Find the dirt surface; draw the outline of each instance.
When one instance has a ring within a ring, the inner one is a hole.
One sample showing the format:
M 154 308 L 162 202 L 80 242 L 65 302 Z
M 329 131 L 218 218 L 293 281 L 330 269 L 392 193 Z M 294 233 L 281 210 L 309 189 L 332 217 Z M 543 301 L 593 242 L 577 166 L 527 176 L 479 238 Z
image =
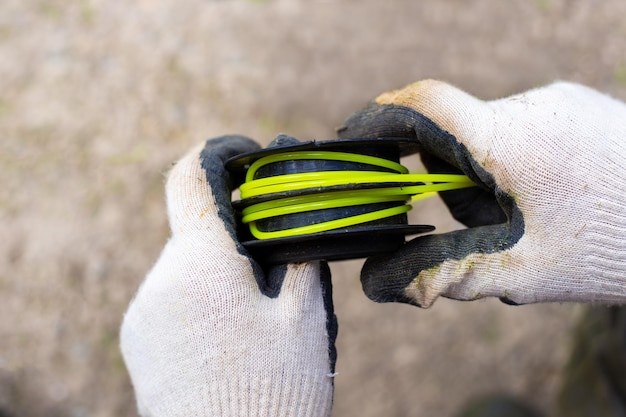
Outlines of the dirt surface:
M 123 311 L 169 235 L 163 200 L 163 178 L 170 164 L 198 141 L 226 133 L 243 133 L 267 144 L 279 131 L 304 139 L 329 139 L 343 119 L 379 93 L 427 77 L 443 79 L 483 98 L 497 98 L 561 78 L 580 82 L 626 99 L 626 3 L 618 0 L 600 2 L 539 0 L 535 1 L 268 1 L 146 0 L 134 2 L 89 1 L 3 0 L 0 17 L 0 170 L 0 404 L 18 416 L 135 416 L 133 392 L 118 349 L 118 330 Z M 401 305 L 377 305 L 364 298 L 358 279 L 359 261 L 334 264 L 335 303 L 340 322 L 338 373 L 334 416 L 452 416 L 470 399 L 499 391 L 516 396 L 545 411 L 550 410 L 568 348 L 568 333 L 580 310 L 576 305 L 546 305 L 512 308 L 495 301 L 464 303 L 441 299 L 428 311 Z M 443 231 L 459 227 L 436 200 L 422 203 L 411 217 L 414 222 L 434 223 Z

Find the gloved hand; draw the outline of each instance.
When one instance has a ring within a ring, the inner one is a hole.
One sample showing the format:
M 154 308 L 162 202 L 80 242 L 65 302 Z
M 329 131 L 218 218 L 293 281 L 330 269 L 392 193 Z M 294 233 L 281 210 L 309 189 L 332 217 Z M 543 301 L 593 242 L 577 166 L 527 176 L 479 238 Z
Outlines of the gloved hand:
M 440 193 L 452 214 L 470 228 L 445 234 L 418 237 L 393 254 L 371 258 L 365 263 L 361 276 L 364 291 L 371 299 L 381 302 L 398 301 L 429 307 L 440 295 L 465 301 L 494 295 L 511 304 L 556 301 L 622 303 L 626 301 L 626 104 L 583 86 L 562 82 L 503 99 L 485 102 L 442 82 L 427 80 L 379 96 L 366 108 L 348 118 L 338 132 L 341 138 L 378 137 L 406 137 L 415 139 L 422 147 L 421 157 L 429 172 L 461 172 L 471 177 L 480 188 Z
M 330 273 L 326 263 L 314 262 L 274 267 L 265 273 L 247 254 L 236 238 L 234 217 L 230 202 L 232 184 L 224 166 L 225 160 L 238 154 L 258 149 L 258 145 L 246 138 L 232 136 L 210 140 L 178 162 L 169 174 L 166 188 L 168 213 L 172 234 L 159 259 L 144 281 L 126 313 L 121 330 L 121 349 L 135 389 L 139 412 L 143 416 L 326 416 L 331 412 L 335 355 L 336 320 L 333 312 Z

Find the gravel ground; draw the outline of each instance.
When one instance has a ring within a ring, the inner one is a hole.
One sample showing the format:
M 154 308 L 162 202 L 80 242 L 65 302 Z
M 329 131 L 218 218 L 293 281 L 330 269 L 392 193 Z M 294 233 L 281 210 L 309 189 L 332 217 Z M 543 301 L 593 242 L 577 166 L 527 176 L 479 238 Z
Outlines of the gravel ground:
M 163 178 L 172 162 L 200 140 L 227 133 L 244 133 L 266 144 L 280 131 L 304 139 L 329 139 L 343 119 L 379 93 L 429 76 L 445 80 L 485 99 L 496 98 L 559 79 L 577 81 L 626 99 L 626 3 L 622 1 L 432 1 L 210 1 L 206 0 L 114 2 L 99 0 L 3 0 L 0 11 L 0 202 L 0 405 L 19 416 L 136 416 L 132 389 L 118 349 L 118 330 L 122 314 L 145 273 L 155 261 L 168 234 L 163 198 Z M 541 410 L 550 411 L 559 382 L 559 372 L 567 356 L 569 333 L 581 307 L 572 305 L 543 305 L 512 308 L 493 300 L 468 303 L 440 300 L 429 311 L 402 305 L 377 305 L 364 298 L 358 280 L 359 260 L 333 264 L 336 309 L 340 319 L 339 356 L 334 416 L 453 416 L 468 400 L 499 391 L 522 399 Z M 439 201 L 431 200 L 414 209 L 412 221 L 436 224 L 441 232 L 461 227 L 446 215 Z

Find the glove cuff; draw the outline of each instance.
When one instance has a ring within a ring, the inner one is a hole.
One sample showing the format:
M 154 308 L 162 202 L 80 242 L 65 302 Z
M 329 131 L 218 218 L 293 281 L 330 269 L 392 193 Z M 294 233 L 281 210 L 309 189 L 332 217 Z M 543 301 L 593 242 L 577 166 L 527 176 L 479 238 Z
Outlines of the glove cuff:
M 594 286 L 585 290 L 589 295 L 597 297 L 594 301 L 623 303 L 626 293 L 626 277 L 623 273 L 626 269 L 626 195 L 621 186 L 605 191 L 606 193 L 596 206 L 589 225 L 581 225 L 581 237 L 586 235 L 589 251 L 586 257 L 589 275 Z
M 326 374 L 322 375 L 295 375 L 282 381 L 275 377 L 259 376 L 250 375 L 246 378 L 230 378 L 212 381 L 206 386 L 191 386 L 183 393 L 173 393 L 170 400 L 163 398 L 159 401 L 151 401 L 150 404 L 158 404 L 158 408 L 151 407 L 147 404 L 138 404 L 139 414 L 145 417 L 169 416 L 201 416 L 242 417 L 246 416 L 273 417 L 297 416 L 302 417 L 317 417 L 330 416 L 332 404 L 333 388 L 332 378 Z

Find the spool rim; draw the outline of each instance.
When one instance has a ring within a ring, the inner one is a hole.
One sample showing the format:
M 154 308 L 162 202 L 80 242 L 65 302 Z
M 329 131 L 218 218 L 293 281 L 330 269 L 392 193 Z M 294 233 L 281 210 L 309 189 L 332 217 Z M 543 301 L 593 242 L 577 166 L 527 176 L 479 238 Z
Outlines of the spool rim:
M 414 140 L 406 138 L 358 138 L 354 139 L 337 139 L 321 141 L 310 141 L 276 147 L 267 148 L 238 155 L 227 160 L 225 164 L 228 171 L 235 173 L 239 173 L 246 170 L 248 165 L 261 158 L 272 154 L 293 151 L 324 150 L 328 148 L 333 148 L 373 146 L 397 146 L 402 157 L 417 153 L 420 151 L 420 145 Z
M 399 248 L 404 242 L 406 236 L 431 232 L 435 230 L 435 226 L 427 225 L 388 225 L 384 227 L 363 228 L 356 230 L 336 230 L 292 237 L 278 238 L 273 239 L 245 241 L 241 243 L 253 256 L 260 263 L 273 265 L 316 260 L 337 261 L 362 258 L 391 252 Z M 344 244 L 341 252 L 332 246 L 327 246 L 328 242 L 339 239 L 346 242 L 358 240 L 371 236 L 376 233 L 376 241 L 382 244 L 348 249 Z M 391 245 L 386 243 L 393 240 Z M 385 248 L 381 245 L 385 243 Z

